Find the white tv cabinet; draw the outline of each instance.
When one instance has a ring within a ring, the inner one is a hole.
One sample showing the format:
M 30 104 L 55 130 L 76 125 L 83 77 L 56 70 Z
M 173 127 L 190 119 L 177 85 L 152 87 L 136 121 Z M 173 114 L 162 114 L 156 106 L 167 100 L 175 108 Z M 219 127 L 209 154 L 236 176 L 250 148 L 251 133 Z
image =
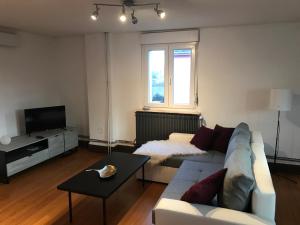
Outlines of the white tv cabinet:
M 75 128 L 69 128 L 63 129 L 49 130 L 41 132 L 32 133 L 30 136 L 26 135 L 13 137 L 11 143 L 8 145 L 0 145 L 0 182 L 5 183 L 9 183 L 9 177 L 19 172 L 38 164 L 56 156 L 60 155 L 73 149 L 78 146 L 78 134 Z

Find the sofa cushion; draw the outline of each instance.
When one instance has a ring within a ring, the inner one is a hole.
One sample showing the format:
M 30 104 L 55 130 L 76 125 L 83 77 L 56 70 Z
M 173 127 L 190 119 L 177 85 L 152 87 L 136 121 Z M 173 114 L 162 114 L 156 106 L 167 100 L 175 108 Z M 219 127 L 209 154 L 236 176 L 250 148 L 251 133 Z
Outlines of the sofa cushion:
M 214 129 L 213 138 L 212 144 L 211 147 L 212 150 L 216 150 L 221 152 L 226 153 L 228 147 L 229 141 L 231 137 L 234 130 L 234 128 L 228 128 L 222 127 L 217 124 Z
M 230 140 L 226 154 L 225 159 L 225 163 L 226 161 L 232 153 L 234 151 L 238 149 L 242 149 L 244 148 L 250 151 L 251 151 L 250 147 L 250 143 L 251 133 L 250 133 L 248 125 L 244 123 L 240 123 L 235 129 Z
M 169 158 L 160 164 L 163 166 L 171 167 L 175 168 L 179 168 L 184 160 L 186 160 L 198 162 L 205 162 L 222 164 L 224 165 L 225 154 L 217 151 L 209 151 L 205 152 L 201 153 L 203 154 L 195 155 L 187 155 L 173 156 Z
M 198 148 L 202 150 L 209 150 L 210 147 L 212 143 L 214 130 L 206 127 L 205 126 L 201 126 L 196 133 L 190 142 L 190 143 L 194 145 Z
M 237 225 L 275 225 L 274 221 L 266 220 L 254 214 L 246 213 L 228 209 L 215 207 L 202 204 L 193 204 L 182 201 L 171 199 L 164 198 L 159 200 L 153 211 L 154 218 L 153 223 L 158 225 L 162 224 L 179 225 L 177 224 L 184 225 Z
M 192 181 L 196 183 L 200 181 L 225 167 L 221 164 L 215 164 L 211 163 L 197 162 L 189 161 L 185 160 L 182 164 L 181 166 L 174 177 L 173 180 L 187 180 Z
M 250 132 L 249 125 L 247 123 L 243 122 L 241 122 L 234 130 L 231 138 L 232 138 L 236 135 L 241 131 L 243 131 Z
M 227 169 L 223 169 L 213 174 L 190 187 L 183 195 L 181 198 L 181 200 L 192 203 L 205 204 L 209 204 L 211 203 L 213 199 L 220 190 L 223 184 L 224 177 L 226 173 Z
M 181 197 L 185 192 L 187 190 L 193 185 L 197 183 L 207 177 L 224 168 L 222 164 L 204 163 L 185 160 L 177 171 L 176 175 L 173 178 L 166 188 L 162 195 L 161 194 L 161 198 L 168 198 L 180 200 Z
M 252 169 L 251 156 L 251 151 L 242 148 L 237 151 L 233 151 L 229 158 L 225 163 L 224 167 L 228 169 L 224 180 L 223 191 L 220 192 L 219 199 L 219 206 L 223 207 L 236 210 L 243 211 L 247 210 L 252 191 L 254 187 L 255 181 Z
M 169 139 L 167 140 L 171 141 L 185 143 L 190 143 L 191 140 L 194 136 L 194 134 L 184 133 L 172 133 L 169 135 Z

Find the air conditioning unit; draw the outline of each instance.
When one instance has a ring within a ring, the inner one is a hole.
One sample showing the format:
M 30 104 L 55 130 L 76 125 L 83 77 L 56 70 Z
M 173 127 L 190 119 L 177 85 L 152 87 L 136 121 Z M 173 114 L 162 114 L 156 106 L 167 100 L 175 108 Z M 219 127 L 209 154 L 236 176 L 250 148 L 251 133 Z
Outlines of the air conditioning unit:
M 0 30 L 0 48 L 1 46 L 8 47 L 16 47 L 18 44 L 19 43 L 18 36 L 16 33 L 2 32 Z

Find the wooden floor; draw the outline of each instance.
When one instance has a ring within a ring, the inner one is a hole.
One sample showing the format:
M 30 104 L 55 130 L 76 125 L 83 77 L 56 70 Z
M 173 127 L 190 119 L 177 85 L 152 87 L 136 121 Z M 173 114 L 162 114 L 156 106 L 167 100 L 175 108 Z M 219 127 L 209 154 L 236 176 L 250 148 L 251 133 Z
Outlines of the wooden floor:
M 276 223 L 279 225 L 300 225 L 300 175 L 293 175 L 281 173 L 278 173 L 278 175 L 272 175 L 273 183 L 275 188 L 277 201 L 276 204 Z M 296 184 L 288 179 L 298 182 Z
M 68 225 L 68 215 L 67 194 L 56 189 L 56 186 L 70 177 L 103 157 L 101 153 L 93 152 L 86 149 L 81 149 L 69 155 L 54 159 L 21 173 L 13 177 L 8 185 L 0 184 L 0 224 L 11 225 Z M 166 186 L 162 184 L 152 183 L 147 183 L 145 189 L 142 188 L 141 183 L 135 179 L 131 179 L 110 197 L 107 203 L 108 225 L 151 225 L 151 211 Z M 300 224 L 300 175 L 290 177 L 297 180 L 299 184 L 295 184 L 279 176 L 273 176 L 274 183 L 277 193 L 277 224 L 282 225 L 295 225 Z M 101 200 L 96 198 L 73 194 L 73 225 L 101 225 Z

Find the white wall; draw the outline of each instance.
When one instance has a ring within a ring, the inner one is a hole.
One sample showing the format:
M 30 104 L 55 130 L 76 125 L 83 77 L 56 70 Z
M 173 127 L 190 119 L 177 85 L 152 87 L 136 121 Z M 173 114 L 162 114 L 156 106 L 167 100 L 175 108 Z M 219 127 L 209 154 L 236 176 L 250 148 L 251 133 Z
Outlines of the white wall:
M 107 66 L 106 68 L 105 49 L 105 36 L 103 32 L 98 34 L 85 35 L 85 49 L 86 65 L 88 101 L 89 123 L 89 131 L 91 139 L 102 140 L 107 140 L 107 123 L 106 125 L 107 117 L 106 88 L 106 74 Z
M 87 99 L 86 76 L 85 57 L 84 36 L 75 36 L 73 37 L 68 37 L 56 38 L 56 57 L 55 66 L 57 73 L 58 79 L 59 95 L 61 99 L 62 104 L 66 105 L 66 113 L 67 123 L 69 126 L 73 126 L 79 129 L 79 133 L 83 135 L 89 135 L 88 118 L 88 106 Z
M 216 123 L 225 126 L 235 126 L 242 121 L 248 122 L 252 130 L 261 130 L 265 141 L 267 153 L 272 154 L 274 144 L 276 128 L 276 113 L 268 110 L 269 98 L 269 92 L 271 88 L 291 88 L 297 94 L 294 99 L 293 111 L 282 114 L 280 156 L 295 158 L 300 158 L 300 141 L 299 137 L 300 127 L 299 113 L 300 109 L 300 47 L 300 23 L 287 23 L 285 24 L 277 24 L 250 26 L 242 26 L 218 28 L 206 28 L 200 30 L 200 40 L 198 52 L 199 102 L 198 110 L 203 114 L 209 127 L 214 127 Z M 143 106 L 143 93 L 141 79 L 141 49 L 139 37 L 139 33 L 115 33 L 110 35 L 110 61 L 112 98 L 113 140 L 123 140 L 132 141 L 135 137 L 135 125 L 134 112 Z M 88 82 L 90 126 L 96 126 L 90 132 L 92 138 L 106 140 L 105 135 L 101 135 L 101 129 L 105 129 L 104 89 L 105 83 L 104 37 L 102 33 L 98 38 L 96 34 L 86 38 Z
M 46 36 L 21 32 L 19 33 L 20 45 L 14 48 L 0 47 L 0 136 L 6 134 L 13 136 L 25 133 L 23 109 L 28 108 L 52 106 L 65 104 L 67 108 L 67 124 L 70 126 L 78 126 L 80 129 L 80 134 L 88 135 L 88 125 L 86 99 L 86 80 L 84 62 L 84 45 L 83 38 L 78 37 L 72 38 L 54 38 Z
M 142 103 L 141 86 L 141 56 L 140 33 L 116 33 L 108 35 L 109 44 L 108 48 L 109 56 L 109 68 L 107 68 L 105 50 L 106 43 L 104 33 L 85 35 L 86 56 L 89 114 L 90 138 L 103 141 L 107 140 L 107 103 L 106 80 L 106 70 L 109 69 L 110 79 L 110 95 L 111 93 L 110 108 L 112 121 L 111 122 L 111 140 L 114 141 L 124 140 L 133 142 L 135 138 L 135 111 L 142 107 Z
M 143 108 L 143 99 L 141 82 L 141 55 L 140 34 L 136 32 L 137 33 L 130 33 L 110 34 L 110 46 L 111 44 L 110 53 L 111 77 L 112 103 L 111 105 L 113 129 L 113 140 L 124 140 L 133 142 L 135 138 L 135 110 Z
M 203 114 L 207 122 L 208 126 L 212 127 L 217 123 L 227 126 L 234 126 L 241 121 L 247 121 L 252 129 L 262 131 L 263 136 L 266 143 L 266 151 L 272 155 L 275 138 L 277 114 L 268 109 L 269 99 L 269 92 L 271 88 L 289 88 L 298 93 L 300 86 L 299 78 L 300 74 L 300 24 L 274 24 L 272 25 L 250 26 L 202 29 L 200 32 L 199 57 L 199 109 Z M 300 127 L 299 118 L 291 115 L 299 114 L 299 95 L 293 110 L 289 114 L 285 113 L 282 114 L 280 151 L 280 156 L 295 158 L 300 158 L 300 138 L 299 140 Z
M 20 34 L 20 46 L 11 48 L 0 47 L 0 135 L 7 134 L 13 136 L 24 132 L 24 123 L 23 110 L 24 108 L 41 107 L 61 104 L 60 98 L 56 88 L 55 68 L 53 63 L 55 51 L 55 43 L 53 38 L 21 32 Z

